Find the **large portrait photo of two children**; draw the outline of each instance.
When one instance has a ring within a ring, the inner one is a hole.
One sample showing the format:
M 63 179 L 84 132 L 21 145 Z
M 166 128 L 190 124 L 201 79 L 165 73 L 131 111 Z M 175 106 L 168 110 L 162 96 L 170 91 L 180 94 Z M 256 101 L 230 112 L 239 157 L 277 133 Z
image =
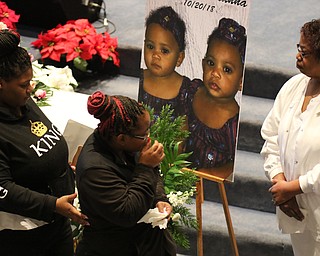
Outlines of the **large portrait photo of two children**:
M 182 138 L 178 150 L 185 153 L 190 153 L 187 158 L 190 163 L 189 168 L 225 178 L 232 182 L 234 178 L 234 165 L 237 146 L 240 107 L 245 69 L 245 61 L 247 41 L 248 19 L 251 0 L 242 1 L 203 0 L 199 1 L 187 0 L 167 0 L 161 1 L 147 0 L 145 14 L 144 28 L 145 30 L 142 49 L 139 83 L 138 100 L 152 109 L 153 122 L 160 118 L 165 106 L 171 109 L 170 116 L 171 120 L 183 116 L 183 130 L 187 130 L 187 135 Z

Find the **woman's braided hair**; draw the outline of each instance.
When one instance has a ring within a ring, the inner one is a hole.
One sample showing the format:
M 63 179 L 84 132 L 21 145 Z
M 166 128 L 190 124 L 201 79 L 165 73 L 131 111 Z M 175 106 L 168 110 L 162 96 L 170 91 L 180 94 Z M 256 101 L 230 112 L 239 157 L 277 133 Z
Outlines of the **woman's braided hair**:
M 17 32 L 6 29 L 4 30 L 0 30 L 0 78 L 6 80 L 4 81 L 9 81 L 13 79 L 18 77 L 32 67 L 31 62 L 30 56 L 27 51 L 27 50 L 19 46 L 20 40 L 20 36 Z
M 138 118 L 145 111 L 145 107 L 140 103 L 135 100 L 128 97 L 118 95 L 112 96 L 105 95 L 101 91 L 97 91 L 92 94 L 88 99 L 88 112 L 96 118 L 100 120 L 98 127 L 99 132 L 102 137 L 108 138 L 113 135 L 118 135 L 122 133 L 129 134 L 136 127 Z

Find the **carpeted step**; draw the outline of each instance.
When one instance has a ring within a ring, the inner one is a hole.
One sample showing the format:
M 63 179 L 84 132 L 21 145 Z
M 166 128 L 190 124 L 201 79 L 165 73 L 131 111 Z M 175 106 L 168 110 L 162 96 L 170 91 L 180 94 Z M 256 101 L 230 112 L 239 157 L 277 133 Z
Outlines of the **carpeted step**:
M 290 239 L 288 235 L 281 234 L 278 228 L 275 214 L 241 208 L 239 207 L 229 206 L 233 226 L 239 252 L 239 255 L 252 256 L 293 256 Z M 202 206 L 203 228 L 203 239 L 204 255 L 211 255 L 228 256 L 233 255 L 222 205 L 214 202 L 205 201 Z M 180 248 L 179 253 L 190 255 L 197 255 L 197 248 L 196 244 L 197 236 L 196 231 L 192 229 L 186 229 L 185 231 L 189 236 L 191 243 L 191 249 L 187 250 Z M 189 206 L 194 215 L 195 213 L 195 204 Z
M 122 95 L 137 99 L 138 94 L 138 90 L 139 78 L 129 76 L 120 75 L 115 77 L 107 78 L 103 76 L 96 76 L 95 79 L 90 79 L 84 80 L 80 82 L 78 87 L 75 91 L 87 94 L 91 94 L 96 91 L 99 90 L 107 94 L 112 95 Z
M 242 95 L 240 110 L 240 119 L 238 139 L 238 149 L 251 152 L 259 153 L 264 142 L 261 136 L 260 131 L 264 120 L 271 109 L 273 105 L 274 100 L 270 99 L 256 97 L 244 95 Z
M 255 153 L 238 150 L 236 156 L 236 161 L 234 173 L 234 182 L 225 182 L 225 186 L 228 199 L 230 205 L 256 210 L 274 213 L 275 212 L 275 208 L 271 200 L 272 199 L 271 194 L 267 191 L 270 187 L 270 182 L 266 177 L 263 170 L 263 159 L 259 154 Z M 204 180 L 204 196 L 205 200 L 215 202 L 221 202 L 219 189 L 217 183 L 209 180 Z

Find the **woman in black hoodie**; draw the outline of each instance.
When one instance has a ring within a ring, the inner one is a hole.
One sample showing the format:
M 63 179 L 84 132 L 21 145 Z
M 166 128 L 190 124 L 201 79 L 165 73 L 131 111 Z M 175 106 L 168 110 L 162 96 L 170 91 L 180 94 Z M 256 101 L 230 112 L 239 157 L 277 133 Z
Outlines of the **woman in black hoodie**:
M 61 133 L 42 112 L 30 97 L 33 87 L 31 81 L 33 75 L 30 57 L 27 51 L 19 46 L 20 37 L 16 32 L 5 29 L 0 31 L 0 169 L 0 249 L 1 255 L 28 255 L 33 256 L 46 255 L 73 256 L 73 242 L 69 218 L 86 225 L 86 217 L 73 207 L 72 202 L 76 195 L 74 191 L 74 174 L 68 163 L 68 150 L 66 142 Z

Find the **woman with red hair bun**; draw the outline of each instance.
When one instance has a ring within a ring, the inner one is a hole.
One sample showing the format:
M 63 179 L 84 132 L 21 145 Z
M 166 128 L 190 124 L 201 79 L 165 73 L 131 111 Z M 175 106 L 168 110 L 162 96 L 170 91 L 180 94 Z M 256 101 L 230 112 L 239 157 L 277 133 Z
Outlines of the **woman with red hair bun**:
M 108 96 L 99 91 L 92 94 L 88 100 L 88 112 L 101 121 L 98 126 L 88 138 L 83 147 L 77 163 L 76 178 L 82 212 L 88 216 L 90 225 L 84 228 L 83 237 L 77 248 L 76 256 L 92 255 L 135 256 L 149 255 L 156 256 L 167 256 L 176 255 L 175 246 L 167 229 L 162 229 L 158 226 L 154 227 L 149 223 L 140 223 L 139 220 L 151 209 L 155 208 L 166 217 L 170 215 L 172 209 L 165 194 L 163 184 L 158 167 L 164 156 L 163 145 L 157 141 L 152 144 L 149 137 L 150 117 L 148 112 L 143 105 L 132 99 L 122 96 Z

